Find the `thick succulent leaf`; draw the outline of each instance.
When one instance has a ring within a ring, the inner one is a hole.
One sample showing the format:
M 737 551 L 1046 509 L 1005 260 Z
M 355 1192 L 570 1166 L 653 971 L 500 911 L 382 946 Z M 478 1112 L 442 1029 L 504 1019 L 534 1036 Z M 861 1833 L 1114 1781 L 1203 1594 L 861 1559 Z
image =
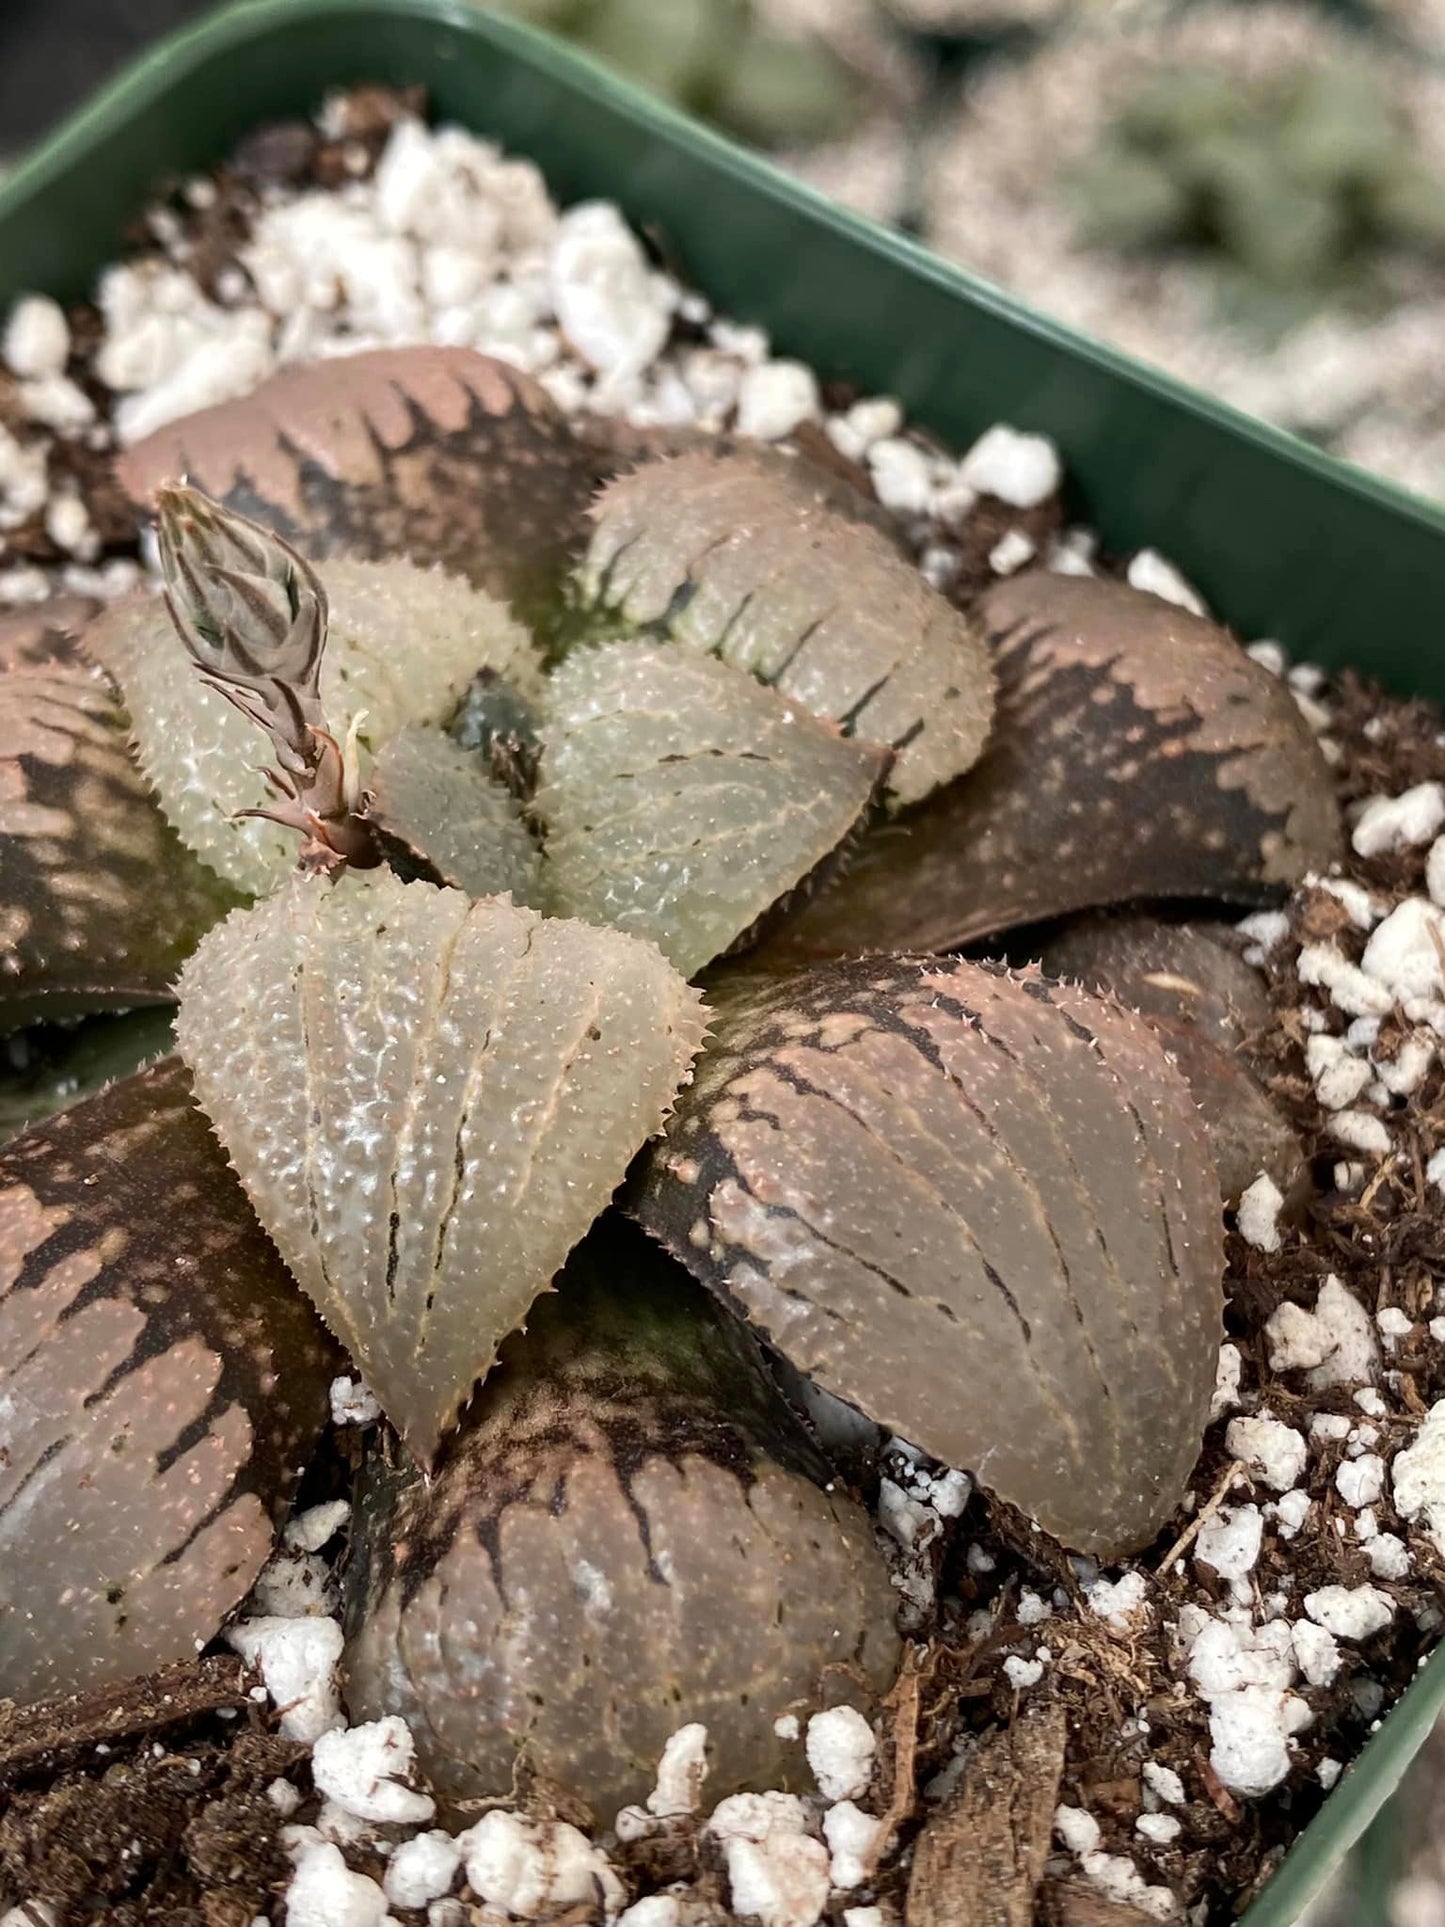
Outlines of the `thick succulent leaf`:
M 1109 1556 L 1147 1542 L 1180 1502 L 1197 1456 L 1215 1377 L 1223 1304 L 1221 1207 L 1207 1143 L 1186 1086 L 1140 1017 L 1073 987 L 964 962 L 896 959 L 830 966 L 759 992 L 737 991 L 717 1019 L 717 1035 L 648 1169 L 635 1207 L 645 1227 L 756 1323 L 795 1365 L 890 1429 L 981 1481 L 1074 1548 Z
M 549 680 L 541 774 L 535 806 L 547 830 L 543 882 L 551 908 L 651 939 L 688 976 L 728 948 L 782 897 L 802 883 L 861 823 L 886 762 L 884 751 L 841 737 L 802 708 L 718 661 L 664 645 L 624 642 L 573 653 Z
M 1243 941 L 1232 925 L 1192 921 L 1176 922 L 1145 914 L 1093 915 L 1076 919 L 1043 947 L 1040 960 L 1047 975 L 1071 979 L 1111 994 L 1148 1017 L 1192 1025 L 1216 1045 L 1232 1049 L 1271 1026 L 1273 1014 L 1262 976 L 1243 959 Z
M 62 596 L 0 616 L 0 674 L 51 666 L 57 661 L 73 661 L 76 636 L 101 605 L 86 597 Z
M 600 475 L 598 452 L 573 436 L 562 412 L 540 386 L 512 367 L 464 348 L 417 347 L 376 351 L 287 368 L 247 396 L 183 418 L 134 446 L 119 461 L 120 481 L 143 507 L 162 483 L 184 477 L 224 504 L 273 527 L 313 560 L 343 555 L 381 560 L 398 556 L 447 567 L 538 621 L 554 603 L 571 557 L 583 540 L 586 509 Z
M 58 635 L 35 635 L 36 654 L 0 672 L 0 1030 L 92 1010 L 166 1001 L 177 969 L 200 934 L 235 902 L 235 894 L 186 851 L 157 808 L 130 756 L 128 721 L 108 680 Z
M 369 817 L 396 867 L 477 896 L 508 894 L 519 904 L 539 903 L 541 855 L 512 793 L 490 771 L 478 752 L 465 749 L 443 730 L 419 726 L 402 730 L 381 746 L 368 777 L 373 799 Z
M 1254 1076 L 1240 1047 L 1272 1023 L 1271 1007 L 1260 976 L 1242 959 L 1240 941 L 1230 927 L 1170 922 L 1143 915 L 1082 918 L 1043 948 L 1043 971 L 1111 994 L 1148 1020 L 1186 1078 L 1207 1128 L 1224 1199 L 1232 1205 L 1262 1171 L 1287 1193 L 1303 1170 L 1303 1150 L 1293 1129 Z
M 595 530 L 577 582 L 581 601 L 620 621 L 718 655 L 852 733 L 895 750 L 887 791 L 895 806 L 913 802 L 974 765 L 983 749 L 993 714 L 993 681 L 982 639 L 973 622 L 941 597 L 881 534 L 809 499 L 806 493 L 745 455 L 722 458 L 700 453 L 648 465 L 607 485 L 595 509 Z
M 999 715 L 989 750 L 977 769 L 920 808 L 865 837 L 845 878 L 799 911 L 770 953 L 777 967 L 872 951 L 939 950 L 1074 910 L 1154 897 L 1194 897 L 1236 902 L 1269 902 L 1310 869 L 1326 869 L 1341 849 L 1341 832 L 1329 772 L 1285 685 L 1251 660 L 1222 629 L 1152 596 L 1109 582 L 1036 573 L 997 585 L 981 604 L 999 678 Z
M 102 1685 L 194 1655 L 249 1589 L 272 1546 L 272 1526 L 323 1423 L 338 1355 L 266 1238 L 197 1110 L 183 1068 L 174 1061 L 120 1083 L 17 1139 L 0 1154 L 0 1695 L 25 1701 Z
M 119 682 L 132 719 L 140 762 L 169 820 L 190 848 L 241 891 L 263 895 L 297 866 L 296 835 L 265 819 L 232 820 L 237 811 L 263 808 L 275 802 L 260 771 L 266 759 L 266 741 L 247 718 L 198 675 L 161 602 L 147 595 L 115 605 L 86 632 L 83 644 Z M 324 570 L 331 618 L 320 678 L 322 706 L 339 741 L 360 717 L 359 741 L 373 751 L 404 725 L 447 721 L 479 668 L 489 667 L 527 687 L 540 674 L 532 638 L 501 604 L 456 577 L 401 561 L 377 563 L 336 559 Z
M 804 1723 L 832 1688 L 857 1701 L 887 1687 L 896 1663 L 895 1601 L 865 1513 L 831 1484 L 831 1471 L 773 1390 L 745 1333 L 644 1239 L 607 1218 L 579 1249 L 524 1334 L 509 1340 L 462 1433 L 432 1482 L 379 1472 L 363 1489 L 350 1569 L 348 1699 L 353 1719 L 401 1713 L 410 1721 L 429 1781 L 446 1800 L 510 1796 L 518 1770 L 530 1770 L 588 1803 L 604 1822 L 649 1791 L 662 1748 L 677 1726 L 696 1720 L 708 1727 L 710 1799 L 740 1789 L 810 1784 L 801 1746 L 780 1737 L 774 1722 L 790 1714 Z
M 661 1125 L 703 1035 L 703 1004 L 651 945 L 577 923 L 544 919 L 499 897 L 482 900 L 374 871 L 328 883 L 302 878 L 213 931 L 182 974 L 178 1037 L 205 1108 L 275 1243 L 420 1460 L 429 1460 L 460 1405 L 617 1186 L 633 1154 Z
M 105 1013 L 62 1024 L 40 1024 L 7 1037 L 0 1061 L 0 1144 L 24 1129 L 88 1097 L 110 1083 L 174 1052 L 173 1011 L 170 1006 L 154 1006 L 121 1013 Z

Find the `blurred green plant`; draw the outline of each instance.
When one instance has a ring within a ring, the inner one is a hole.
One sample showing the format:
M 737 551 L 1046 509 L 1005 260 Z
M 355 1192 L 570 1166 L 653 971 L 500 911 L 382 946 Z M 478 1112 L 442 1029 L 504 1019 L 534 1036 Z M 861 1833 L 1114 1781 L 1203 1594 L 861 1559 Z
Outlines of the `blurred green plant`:
M 842 136 L 856 122 L 866 101 L 863 78 L 822 36 L 780 31 L 753 0 L 500 0 L 507 10 L 575 41 L 650 90 L 748 140 L 764 147 L 811 144 Z
M 1198 69 L 1156 74 L 1137 90 L 1066 188 L 1088 242 L 1125 253 L 1184 249 L 1213 259 L 1219 269 L 1221 303 L 1244 323 L 1285 325 L 1327 300 L 1368 303 L 1383 294 L 1378 268 L 1390 252 L 1405 251 L 1445 259 L 1445 185 L 1426 168 L 1405 118 L 1381 76 L 1364 61 L 1299 70 L 1252 88 L 1224 69 Z

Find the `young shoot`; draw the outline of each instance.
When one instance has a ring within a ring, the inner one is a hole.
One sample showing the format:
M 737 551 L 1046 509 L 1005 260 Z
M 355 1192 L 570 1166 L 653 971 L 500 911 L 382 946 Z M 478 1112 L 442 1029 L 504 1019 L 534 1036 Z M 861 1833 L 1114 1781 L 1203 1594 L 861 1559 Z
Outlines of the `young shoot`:
M 275 822 L 301 835 L 300 869 L 325 875 L 346 866 L 373 868 L 382 860 L 365 815 L 367 799 L 360 785 L 355 718 L 343 745 L 327 725 L 318 680 L 327 637 L 328 605 L 324 586 L 307 562 L 278 535 L 184 484 L 167 484 L 157 494 L 159 547 L 167 607 L 177 631 L 206 684 L 219 692 L 270 737 L 276 764 L 263 772 L 277 799 L 275 807 L 239 812 Z

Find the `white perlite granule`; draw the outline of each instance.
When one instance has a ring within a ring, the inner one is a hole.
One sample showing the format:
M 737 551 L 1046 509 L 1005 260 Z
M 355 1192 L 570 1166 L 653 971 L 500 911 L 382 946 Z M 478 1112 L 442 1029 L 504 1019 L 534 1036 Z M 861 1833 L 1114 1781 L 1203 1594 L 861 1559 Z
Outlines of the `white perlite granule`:
M 1131 560 L 1125 574 L 1130 586 L 1172 603 L 1194 615 L 1204 617 L 1208 615 L 1207 605 L 1177 568 L 1155 550 L 1140 550 Z
M 1062 482 L 1062 465 L 1055 445 L 1045 436 L 1023 433 L 1004 425 L 996 425 L 985 432 L 966 453 L 959 466 L 959 479 L 969 489 L 992 496 L 1020 509 L 1036 507 L 1057 491 Z
M 1304 1597 L 1304 1609 L 1310 1619 L 1339 1639 L 1358 1641 L 1367 1639 L 1390 1623 L 1394 1615 L 1394 1604 L 1387 1595 L 1368 1584 L 1352 1588 L 1333 1584 Z
M 1407 1520 L 1420 1520 L 1437 1549 L 1445 1557 L 1445 1399 L 1432 1405 L 1413 1443 L 1395 1457 L 1392 1469 L 1394 1503 L 1397 1511 Z
M 1241 1194 L 1237 1210 L 1237 1226 L 1241 1236 L 1257 1249 L 1270 1253 L 1278 1251 L 1282 1243 L 1278 1222 L 1284 1199 L 1278 1187 L 1268 1175 L 1262 1173 Z
M 1307 1464 L 1308 1450 L 1305 1440 L 1297 1430 L 1265 1414 L 1254 1417 L 1242 1417 L 1230 1421 L 1225 1434 L 1226 1449 L 1277 1492 L 1284 1492 L 1296 1485 Z
M 379 1823 L 417 1825 L 433 1817 L 434 1799 L 403 1784 L 414 1767 L 414 1741 L 405 1720 L 394 1715 L 370 1723 L 320 1734 L 312 1748 L 312 1772 L 316 1789 L 355 1817 Z
M 1445 786 L 1427 781 L 1394 797 L 1376 796 L 1366 802 L 1356 819 L 1351 840 L 1356 854 L 1367 858 L 1431 842 L 1445 824 Z
M 538 1920 L 600 1899 L 606 1919 L 613 1920 L 625 1901 L 624 1887 L 602 1853 L 576 1828 L 564 1822 L 531 1820 L 499 1809 L 489 1813 L 455 1840 L 472 1890 L 484 1902 L 526 1920 Z
M 808 1722 L 805 1746 L 809 1763 L 821 1792 L 831 1801 L 856 1798 L 866 1792 L 871 1776 L 877 1741 L 867 1720 L 852 1707 L 842 1706 L 814 1715 Z
M 280 1730 L 285 1737 L 310 1745 L 343 1722 L 335 1674 L 345 1644 L 340 1624 L 326 1617 L 283 1618 L 265 1617 L 241 1620 L 226 1630 L 227 1641 L 249 1665 L 259 1667 L 269 1696 L 281 1710 Z
M 454 1883 L 461 1866 L 461 1851 L 452 1838 L 443 1831 L 435 1830 L 414 1836 L 396 1847 L 389 1860 L 383 1883 L 384 1894 L 392 1905 L 407 1908 L 420 1908 L 446 1895 Z

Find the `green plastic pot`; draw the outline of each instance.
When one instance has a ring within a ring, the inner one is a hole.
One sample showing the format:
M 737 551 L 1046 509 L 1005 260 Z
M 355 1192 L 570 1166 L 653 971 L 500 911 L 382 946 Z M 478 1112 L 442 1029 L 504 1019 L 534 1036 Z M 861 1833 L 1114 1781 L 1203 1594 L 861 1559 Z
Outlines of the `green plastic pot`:
M 157 184 L 215 162 L 255 122 L 306 113 L 329 87 L 366 80 L 425 84 L 435 110 L 536 159 L 563 200 L 602 195 L 617 201 L 726 312 L 769 328 L 778 347 L 866 390 L 899 395 L 913 419 L 959 447 L 998 419 L 1049 433 L 1062 445 L 1079 511 L 1115 549 L 1157 544 L 1246 636 L 1277 636 L 1301 656 L 1372 671 L 1398 689 L 1445 697 L 1445 655 L 1437 638 L 1445 601 L 1445 513 L 1053 323 L 900 237 L 852 216 L 547 37 L 459 0 L 251 0 L 159 43 L 0 184 L 0 309 L 26 288 L 79 298 L 120 250 L 138 210 Z M 1445 1702 L 1445 1650 L 1435 1656 L 1362 1753 L 1245 1918 L 1249 1927 L 1286 1927 L 1297 1919 L 1390 1795 Z

